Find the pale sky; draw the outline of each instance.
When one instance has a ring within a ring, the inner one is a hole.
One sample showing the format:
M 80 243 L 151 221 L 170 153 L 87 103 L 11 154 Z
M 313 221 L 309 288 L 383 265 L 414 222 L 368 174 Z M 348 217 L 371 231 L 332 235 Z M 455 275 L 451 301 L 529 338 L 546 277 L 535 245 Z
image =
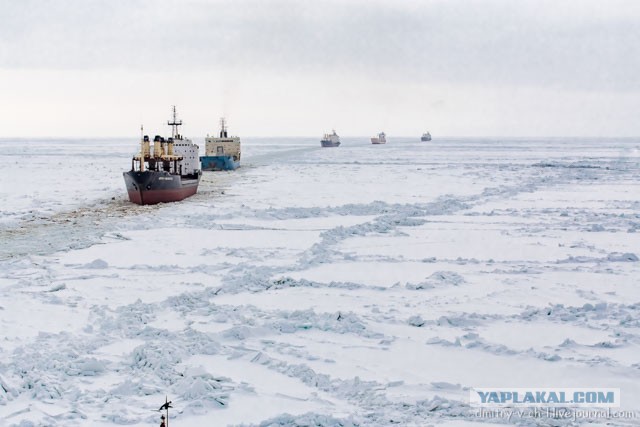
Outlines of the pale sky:
M 181 132 L 194 137 L 216 132 L 220 115 L 228 116 L 231 133 L 243 136 L 318 136 L 334 127 L 341 136 L 367 136 L 384 129 L 389 135 L 413 136 L 428 130 L 436 136 L 640 136 L 640 1 L 443 0 L 439 1 L 211 0 L 0 0 L 0 136 L 77 137 L 138 136 L 141 123 L 150 134 L 169 133 L 164 124 L 174 103 L 185 124 Z

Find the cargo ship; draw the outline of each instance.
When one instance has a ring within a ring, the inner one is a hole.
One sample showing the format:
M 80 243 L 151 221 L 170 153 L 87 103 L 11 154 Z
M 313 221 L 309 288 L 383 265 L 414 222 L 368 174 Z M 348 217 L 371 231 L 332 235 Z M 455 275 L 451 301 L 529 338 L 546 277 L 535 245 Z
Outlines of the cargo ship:
M 172 127 L 172 137 L 166 138 L 156 135 L 154 139 L 152 148 L 148 135 L 141 135 L 140 152 L 133 156 L 131 170 L 123 174 L 130 202 L 144 205 L 180 201 L 196 193 L 201 176 L 201 172 L 198 159 L 199 147 L 190 140 L 183 137 L 178 131 L 178 127 L 182 125 L 182 121 L 177 120 L 176 109 L 174 105 L 172 119 L 166 123 Z M 142 127 L 140 133 L 144 133 Z
M 384 132 L 380 132 L 377 137 L 372 137 L 371 139 L 371 143 L 374 144 L 386 144 L 386 136 Z
M 421 141 L 431 141 L 432 138 L 430 133 L 428 132 L 425 133 L 424 132 L 421 138 Z
M 227 131 L 225 118 L 220 118 L 220 128 L 219 137 L 207 136 L 205 140 L 205 156 L 200 157 L 201 170 L 206 171 L 234 170 L 240 166 L 241 148 L 240 137 L 229 137 Z
M 336 133 L 333 129 L 331 134 L 327 133 L 324 136 L 321 140 L 321 146 L 324 147 L 336 147 L 340 146 L 340 139 L 338 135 Z

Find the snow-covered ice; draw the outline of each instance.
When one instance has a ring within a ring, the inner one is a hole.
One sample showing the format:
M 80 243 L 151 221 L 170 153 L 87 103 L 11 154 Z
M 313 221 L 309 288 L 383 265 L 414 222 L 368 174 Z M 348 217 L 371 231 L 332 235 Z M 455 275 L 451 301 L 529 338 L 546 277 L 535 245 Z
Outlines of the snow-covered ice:
M 205 173 L 198 194 L 180 203 L 140 207 L 127 201 L 121 172 L 130 166 L 131 140 L 0 140 L 4 177 L 0 184 L 0 426 L 56 426 L 157 425 L 165 395 L 173 401 L 171 426 L 234 425 L 440 425 L 455 426 L 503 424 L 504 420 L 482 417 L 468 404 L 471 387 L 620 387 L 622 410 L 640 409 L 640 142 L 628 139 L 441 139 L 426 143 L 401 137 L 386 145 L 372 146 L 366 138 L 344 138 L 341 148 L 321 149 L 316 138 L 244 139 L 243 168 L 231 173 Z M 509 422 L 527 425 L 574 425 L 571 419 L 515 418 Z M 638 425 L 638 418 L 607 420 L 615 425 Z

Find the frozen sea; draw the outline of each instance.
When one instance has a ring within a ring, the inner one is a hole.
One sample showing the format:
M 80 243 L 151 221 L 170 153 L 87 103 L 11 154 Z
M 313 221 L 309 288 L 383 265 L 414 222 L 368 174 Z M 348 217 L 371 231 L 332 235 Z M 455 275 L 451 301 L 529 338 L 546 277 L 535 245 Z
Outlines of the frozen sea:
M 438 139 L 424 144 L 416 138 L 390 138 L 387 145 L 372 146 L 366 138 L 344 138 L 342 147 L 320 149 L 318 138 L 244 138 L 242 168 L 233 172 L 205 173 L 197 195 L 179 203 L 140 207 L 127 201 L 122 173 L 129 168 L 136 140 L 0 140 L 0 331 L 0 426 L 158 426 L 158 408 L 167 397 L 173 401 L 170 426 L 185 427 L 222 425 L 413 426 L 542 425 L 640 425 L 640 418 L 576 420 L 521 416 L 507 420 L 482 416 L 469 403 L 470 387 L 609 387 L 621 389 L 621 410 L 640 410 L 640 144 L 637 139 Z

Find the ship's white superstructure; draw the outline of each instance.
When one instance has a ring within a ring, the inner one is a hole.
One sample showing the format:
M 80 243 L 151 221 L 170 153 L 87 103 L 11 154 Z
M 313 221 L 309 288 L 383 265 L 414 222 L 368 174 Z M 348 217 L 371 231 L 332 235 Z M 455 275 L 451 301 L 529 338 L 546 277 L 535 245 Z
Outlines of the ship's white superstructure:
M 182 174 L 193 174 L 200 170 L 199 153 L 199 146 L 188 139 L 183 139 L 173 140 L 174 154 L 182 157 Z

